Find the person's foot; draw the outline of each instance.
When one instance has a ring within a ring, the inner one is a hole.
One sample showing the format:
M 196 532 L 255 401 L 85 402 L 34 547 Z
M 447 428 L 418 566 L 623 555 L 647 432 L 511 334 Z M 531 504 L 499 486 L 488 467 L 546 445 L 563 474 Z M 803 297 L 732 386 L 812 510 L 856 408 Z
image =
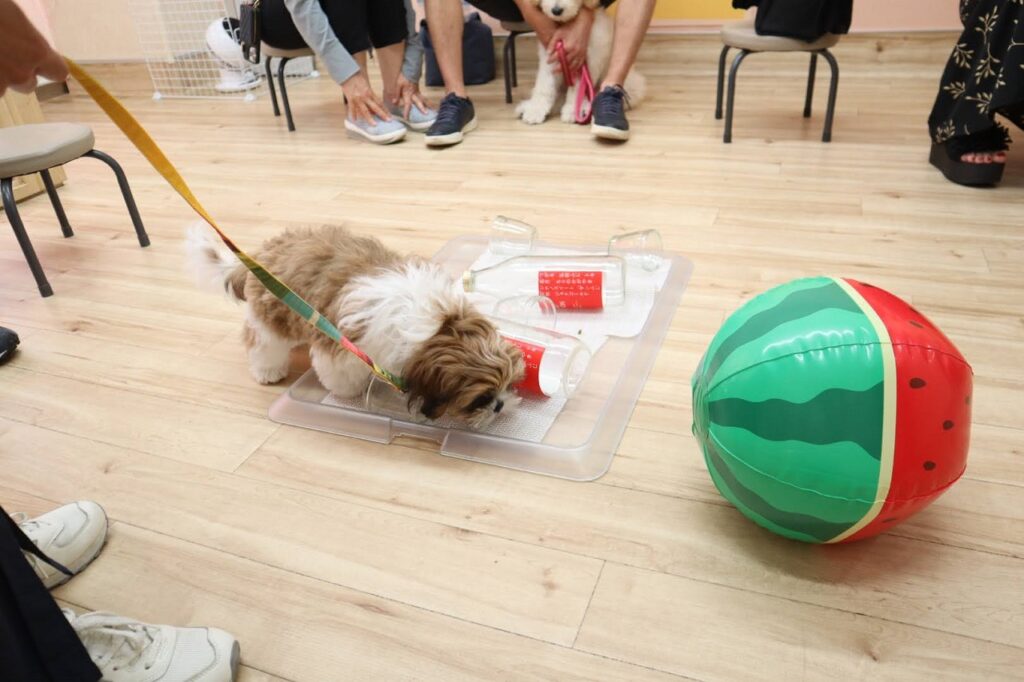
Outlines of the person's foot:
M 60 507 L 30 520 L 24 513 L 16 513 L 11 516 L 26 535 L 40 551 L 75 574 L 79 573 L 98 555 L 106 540 L 108 524 L 104 509 L 94 502 L 80 501 Z M 46 588 L 53 588 L 66 582 L 71 578 L 27 551 L 25 555 Z
M 961 156 L 961 161 L 966 163 L 981 164 L 992 164 L 990 163 L 1003 164 L 1007 162 L 1007 151 L 998 151 L 996 152 L 986 152 L 966 153 Z
M 449 93 L 441 102 L 436 119 L 427 131 L 425 137 L 425 141 L 428 146 L 451 146 L 459 143 L 464 139 L 464 134 L 475 129 L 477 125 L 473 104 L 468 98 L 460 97 L 454 93 Z
M 350 136 L 367 140 L 376 144 L 386 145 L 399 141 L 405 137 L 406 127 L 401 121 L 394 119 L 386 121 L 375 116 L 373 125 L 362 119 L 354 121 L 346 117 L 345 126 Z
M 409 117 L 404 116 L 403 106 L 397 105 L 388 105 L 389 112 L 409 129 L 415 132 L 423 132 L 427 130 L 432 126 L 438 115 L 437 111 L 431 109 L 421 110 L 414 103 L 410 108 Z
M 98 612 L 77 615 L 69 609 L 61 609 L 76 632 L 96 666 L 100 669 L 104 682 L 232 682 L 235 678 L 239 661 L 239 644 L 233 636 L 219 629 L 198 627 L 188 628 L 146 624 L 111 614 Z
M 18 335 L 12 330 L 0 326 L 0 364 L 2 364 L 12 356 L 14 351 L 20 342 Z
M 629 124 L 624 112 L 628 103 L 628 95 L 621 86 L 606 86 L 595 97 L 592 106 L 593 115 L 591 129 L 592 134 L 599 138 L 611 140 L 623 141 L 628 140 L 630 135 Z

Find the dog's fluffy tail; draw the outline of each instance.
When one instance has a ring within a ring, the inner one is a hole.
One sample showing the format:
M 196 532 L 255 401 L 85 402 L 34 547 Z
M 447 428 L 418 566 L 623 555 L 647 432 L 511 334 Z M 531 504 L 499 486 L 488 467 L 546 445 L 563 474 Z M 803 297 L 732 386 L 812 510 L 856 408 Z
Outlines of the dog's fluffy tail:
M 185 243 L 187 266 L 197 284 L 201 289 L 213 292 L 224 293 L 230 298 L 237 301 L 244 301 L 244 284 L 247 271 L 233 254 L 221 241 L 214 231 L 204 223 L 198 222 L 193 224 L 187 229 Z

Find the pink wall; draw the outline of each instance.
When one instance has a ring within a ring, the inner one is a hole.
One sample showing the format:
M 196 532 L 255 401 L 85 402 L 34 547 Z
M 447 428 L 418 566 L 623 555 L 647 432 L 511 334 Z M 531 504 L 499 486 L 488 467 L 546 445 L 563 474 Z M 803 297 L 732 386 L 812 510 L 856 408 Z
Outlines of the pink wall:
M 961 26 L 959 19 L 959 0 L 854 0 L 854 18 L 852 31 L 904 31 L 927 30 L 960 30 Z

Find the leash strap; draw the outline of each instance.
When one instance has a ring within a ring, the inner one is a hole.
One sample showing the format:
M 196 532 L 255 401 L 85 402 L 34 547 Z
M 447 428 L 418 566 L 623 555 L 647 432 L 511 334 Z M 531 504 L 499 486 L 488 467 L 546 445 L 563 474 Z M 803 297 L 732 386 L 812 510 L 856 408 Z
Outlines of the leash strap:
M 398 390 L 405 391 L 403 379 L 381 367 L 340 332 L 331 322 L 300 296 L 235 244 L 227 234 L 220 229 L 195 196 L 177 170 L 142 126 L 122 104 L 101 85 L 72 60 L 65 57 L 70 73 L 156 170 L 189 205 L 218 235 L 225 245 L 271 293 L 315 328 L 342 346 L 370 367 L 373 373 Z
M 585 63 L 579 73 L 579 85 L 577 89 L 574 111 L 574 119 L 577 124 L 586 124 L 590 122 L 592 114 L 592 104 L 595 94 L 593 82 L 588 67 Z M 572 87 L 574 83 L 574 76 L 569 66 L 563 42 L 559 40 L 555 46 L 557 55 L 559 59 L 562 72 L 567 86 Z

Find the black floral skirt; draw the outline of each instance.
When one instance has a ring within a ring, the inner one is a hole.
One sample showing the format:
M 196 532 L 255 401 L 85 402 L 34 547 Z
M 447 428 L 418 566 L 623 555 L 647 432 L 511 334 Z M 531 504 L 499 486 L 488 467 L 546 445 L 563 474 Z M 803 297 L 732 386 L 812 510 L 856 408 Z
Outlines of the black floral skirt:
M 940 89 L 928 122 L 932 139 L 937 143 L 944 143 L 954 138 L 1000 138 L 1004 135 L 994 119 L 997 113 L 1024 129 L 1024 0 L 961 0 L 960 13 L 965 28 L 954 47 L 942 77 Z

